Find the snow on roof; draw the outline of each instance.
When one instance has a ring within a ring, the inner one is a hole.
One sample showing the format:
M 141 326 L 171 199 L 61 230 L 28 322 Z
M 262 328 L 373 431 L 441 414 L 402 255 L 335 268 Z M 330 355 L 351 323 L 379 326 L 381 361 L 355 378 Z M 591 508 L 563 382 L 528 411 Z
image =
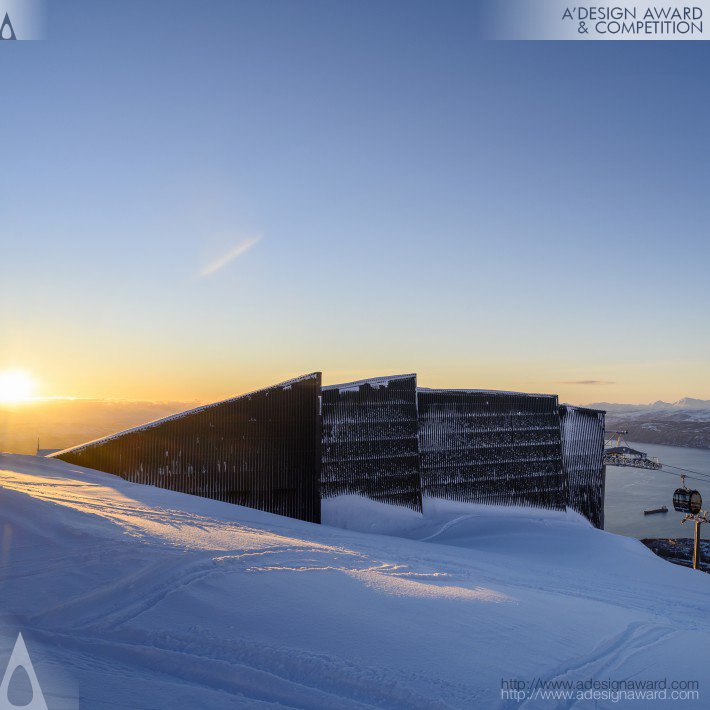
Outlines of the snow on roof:
M 354 391 L 364 384 L 368 384 L 376 388 L 387 387 L 391 381 L 412 378 L 416 378 L 416 373 L 376 377 L 352 382 L 322 386 L 322 390 L 337 390 L 341 392 L 350 391 Z
M 130 433 L 134 433 L 153 428 L 167 422 L 175 420 L 231 402 L 274 389 L 290 389 L 293 384 L 320 376 L 321 372 L 314 372 L 293 379 L 219 401 L 211 403 L 155 420 L 87 442 L 58 451 L 48 456 L 50 458 L 58 457 L 65 453 L 78 451 L 116 439 Z

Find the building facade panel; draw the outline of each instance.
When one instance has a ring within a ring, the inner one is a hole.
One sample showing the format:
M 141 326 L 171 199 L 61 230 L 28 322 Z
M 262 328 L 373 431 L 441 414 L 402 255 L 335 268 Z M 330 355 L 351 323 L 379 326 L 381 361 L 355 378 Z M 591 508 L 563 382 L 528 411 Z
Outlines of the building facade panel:
M 583 515 L 598 529 L 604 528 L 605 468 L 603 461 L 604 447 L 605 411 L 562 405 L 560 409 L 560 413 L 563 459 L 563 464 L 568 483 L 568 506 Z
M 416 375 L 405 375 L 323 387 L 322 391 L 323 435 L 322 445 L 321 490 L 323 497 L 331 497 L 343 494 L 359 494 L 378 501 L 404 506 L 422 512 L 417 429 Z
M 312 522 L 320 522 L 319 476 L 321 455 L 320 396 L 321 374 L 314 373 L 297 379 L 225 401 L 199 408 L 86 444 L 59 452 L 53 456 L 70 463 L 116 474 L 128 480 L 233 503 Z
M 567 496 L 562 464 L 558 404 L 556 396 L 468 390 L 431 390 L 421 388 L 418 393 L 419 447 L 423 495 L 475 503 L 534 506 L 564 510 Z

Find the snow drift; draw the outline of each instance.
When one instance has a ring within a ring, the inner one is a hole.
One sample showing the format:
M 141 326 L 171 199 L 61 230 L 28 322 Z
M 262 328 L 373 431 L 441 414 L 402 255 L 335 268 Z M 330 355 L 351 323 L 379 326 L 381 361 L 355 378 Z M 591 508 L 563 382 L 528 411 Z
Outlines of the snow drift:
M 136 484 L 54 460 L 4 455 L 0 456 L 0 673 L 4 670 L 18 632 L 22 632 L 49 707 L 124 708 L 221 708 L 256 707 L 357 708 L 595 707 L 593 702 L 534 698 L 516 703 L 501 696 L 502 681 L 663 680 L 700 682 L 700 699 L 663 703 L 663 707 L 703 707 L 710 641 L 710 577 L 663 562 L 637 541 L 597 531 L 575 514 L 530 509 L 470 508 L 433 502 L 424 519 L 407 510 L 385 530 L 370 501 L 336 501 L 329 520 L 390 533 L 378 535 L 307 523 L 225 503 Z M 623 707 L 625 703 L 597 702 L 596 707 Z

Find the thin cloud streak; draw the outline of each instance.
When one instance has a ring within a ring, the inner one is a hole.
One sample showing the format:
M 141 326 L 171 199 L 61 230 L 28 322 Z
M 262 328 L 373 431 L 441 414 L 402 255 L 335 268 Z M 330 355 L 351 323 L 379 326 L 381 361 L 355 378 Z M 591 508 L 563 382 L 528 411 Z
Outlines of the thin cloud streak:
M 200 276 L 203 277 L 211 276 L 245 253 L 260 241 L 261 237 L 257 236 L 249 239 L 239 244 L 224 255 L 207 266 L 200 271 Z
M 562 381 L 557 384 L 574 385 L 610 385 L 617 384 L 613 381 L 599 380 L 579 380 L 575 381 Z

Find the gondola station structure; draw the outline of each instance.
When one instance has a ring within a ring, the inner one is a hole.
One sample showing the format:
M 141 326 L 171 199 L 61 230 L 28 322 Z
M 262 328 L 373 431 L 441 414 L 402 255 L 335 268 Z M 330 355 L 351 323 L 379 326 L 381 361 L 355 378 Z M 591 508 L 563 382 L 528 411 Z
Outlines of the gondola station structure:
M 65 462 L 115 474 L 127 480 L 220 500 L 319 524 L 322 498 L 353 494 L 420 512 L 427 497 L 482 504 L 528 506 L 562 510 L 572 507 L 598 528 L 604 528 L 604 411 L 558 404 L 557 395 L 466 389 L 431 389 L 418 387 L 416 374 L 372 378 L 350 383 L 322 386 L 319 371 L 260 390 L 197 408 L 51 454 Z

